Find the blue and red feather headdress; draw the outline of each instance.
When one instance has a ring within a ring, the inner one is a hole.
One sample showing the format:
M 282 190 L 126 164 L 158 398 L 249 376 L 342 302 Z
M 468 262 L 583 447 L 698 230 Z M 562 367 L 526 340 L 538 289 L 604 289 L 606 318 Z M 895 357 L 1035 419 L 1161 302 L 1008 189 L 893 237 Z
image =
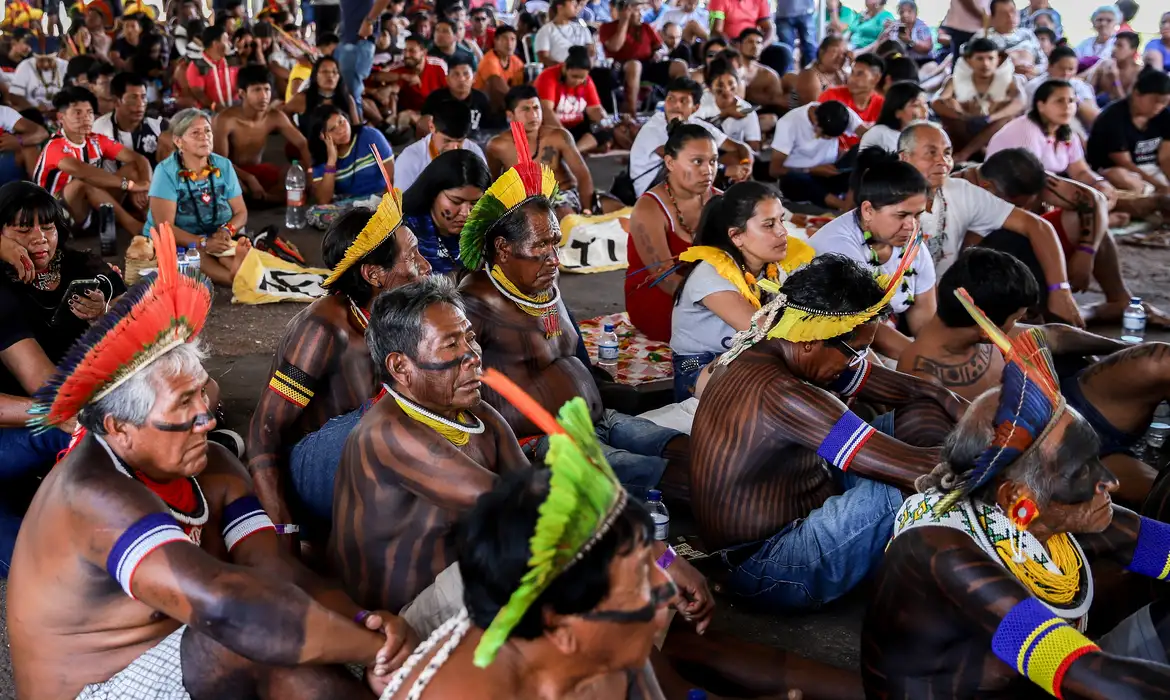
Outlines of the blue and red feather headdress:
M 974 468 L 964 475 L 960 483 L 935 508 L 936 512 L 943 512 L 953 506 L 961 497 L 977 490 L 1042 442 L 1064 413 L 1066 404 L 1060 391 L 1051 355 L 1040 329 L 1032 328 L 1011 339 L 979 309 L 964 288 L 954 292 L 960 302 L 1002 354 L 1005 360 L 999 404 L 993 420 L 995 431 L 992 443 L 976 460 Z
M 178 267 L 175 237 L 169 224 L 163 222 L 152 233 L 159 272 L 132 287 L 112 305 L 109 311 L 96 321 L 68 352 L 51 379 L 35 394 L 29 426 L 41 429 L 59 426 L 75 418 L 85 406 L 102 398 L 170 350 L 194 339 L 204 326 L 211 304 L 211 289 L 206 277 L 197 272 L 181 273 Z

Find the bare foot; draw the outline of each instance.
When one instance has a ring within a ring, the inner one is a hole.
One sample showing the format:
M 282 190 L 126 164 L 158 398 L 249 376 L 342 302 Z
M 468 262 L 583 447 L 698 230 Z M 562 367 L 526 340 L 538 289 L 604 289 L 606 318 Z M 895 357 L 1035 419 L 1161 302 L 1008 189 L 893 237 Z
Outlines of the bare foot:
M 1125 310 L 1129 304 L 1129 300 L 1119 300 L 1117 301 L 1106 301 L 1091 305 L 1083 309 L 1083 317 L 1087 325 L 1094 324 L 1120 323 Z M 1142 302 L 1147 314 L 1146 325 L 1161 329 L 1170 329 L 1170 316 L 1156 307 L 1146 302 Z
M 1108 224 L 1110 228 L 1118 228 L 1128 226 L 1132 220 L 1128 213 L 1114 212 L 1109 215 L 1109 220 Z
M 245 237 L 242 237 L 237 240 L 237 245 L 235 255 L 228 258 L 221 258 L 220 261 L 229 261 L 227 265 L 230 274 L 233 279 L 236 275 L 238 270 L 252 248 L 251 241 Z

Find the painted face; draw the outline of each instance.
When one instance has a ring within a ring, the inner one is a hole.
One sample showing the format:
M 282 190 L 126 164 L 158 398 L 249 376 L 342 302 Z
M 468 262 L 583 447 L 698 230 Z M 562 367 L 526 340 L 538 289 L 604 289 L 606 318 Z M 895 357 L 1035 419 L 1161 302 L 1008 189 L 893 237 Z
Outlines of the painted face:
M 1040 478 L 1049 485 L 1051 496 L 1049 502 L 1040 505 L 1039 519 L 1045 527 L 1054 532 L 1094 533 L 1103 531 L 1112 521 L 1111 492 L 1118 488 L 1118 480 L 1103 464 L 1098 456 L 1100 442 L 1093 430 L 1076 411 L 1069 408 L 1040 447 L 1043 455 Z
M 67 131 L 84 137 L 91 132 L 94 120 L 94 111 L 92 105 L 88 102 L 78 102 L 66 107 L 59 115 L 63 126 Z
M 458 235 L 461 231 L 471 209 L 474 205 L 483 195 L 483 191 L 477 187 L 469 185 L 462 187 L 444 190 L 438 195 L 432 208 L 432 217 L 442 231 L 449 235 Z
M 733 244 L 747 256 L 769 263 L 778 263 L 784 259 L 787 252 L 788 232 L 783 223 L 784 208 L 779 199 L 769 197 L 757 202 L 752 215 L 742 231 L 733 229 L 730 236 Z
M 541 125 L 542 119 L 542 107 L 539 98 L 535 97 L 517 102 L 512 110 L 508 112 L 508 117 L 510 121 L 517 121 L 522 124 L 527 132 L 535 131 Z
M 522 292 L 532 295 L 550 290 L 557 281 L 559 259 L 557 248 L 561 238 L 561 230 L 554 213 L 536 208 L 527 208 L 523 210 L 530 233 L 524 239 L 509 245 L 501 238 L 496 239 L 497 256 L 505 275 Z M 498 246 L 507 246 L 506 260 L 502 259 Z
M 713 141 L 707 137 L 688 140 L 680 150 L 677 157 L 666 155 L 664 159 L 671 186 L 699 195 L 709 191 L 716 175 L 718 166 L 718 154 Z
M 479 404 L 482 371 L 481 350 L 469 321 L 461 310 L 449 304 L 439 303 L 429 307 L 424 314 L 422 339 L 416 351 L 416 360 L 411 360 L 417 369 L 413 376 L 410 387 L 413 395 L 426 406 L 445 409 L 466 410 L 473 408 Z
M 132 454 L 132 466 L 150 475 L 162 475 L 176 478 L 196 476 L 207 467 L 207 433 L 215 428 L 216 423 L 206 391 L 209 376 L 200 368 L 198 373 L 193 375 L 182 374 L 170 377 L 156 375 L 153 379 L 155 400 L 143 426 L 124 426 Z
M 43 271 L 47 269 L 49 264 L 56 252 L 58 243 L 58 234 L 54 221 L 41 222 L 39 216 L 34 214 L 31 220 L 21 221 L 22 217 L 19 212 L 13 223 L 4 226 L 0 231 L 4 237 L 13 240 L 26 250 L 36 271 Z
M 830 384 L 849 368 L 857 366 L 864 357 L 875 337 L 878 325 L 878 321 L 871 321 L 856 328 L 852 336 L 846 339 L 835 339 L 821 342 L 810 359 L 810 364 L 813 369 L 810 376 L 806 377 L 809 381 L 824 386 Z
M 1071 123 L 1076 114 L 1077 108 L 1076 98 L 1071 88 L 1062 87 L 1054 90 L 1045 101 L 1036 103 L 1037 108 L 1043 118 L 1047 123 L 1059 125 L 1067 125 Z
M 908 153 L 901 154 L 901 158 L 915 167 L 925 177 L 932 188 L 941 187 L 953 168 L 953 149 L 949 139 L 944 133 L 936 129 L 925 128 L 919 128 L 914 149 Z
M 925 194 L 917 194 L 901 202 L 881 207 L 874 207 L 868 202 L 862 202 L 860 208 L 862 221 L 865 229 L 871 233 L 876 240 L 897 247 L 906 245 L 917 230 L 919 216 L 925 211 L 926 199 Z

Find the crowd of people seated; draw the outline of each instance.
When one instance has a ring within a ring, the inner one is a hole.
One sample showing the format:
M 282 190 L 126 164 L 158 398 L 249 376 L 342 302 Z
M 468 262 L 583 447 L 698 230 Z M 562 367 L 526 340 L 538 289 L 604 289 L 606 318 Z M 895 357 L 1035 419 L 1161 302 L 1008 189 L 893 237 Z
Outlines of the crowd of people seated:
M 939 27 L 929 26 L 916 2 L 809 0 L 359 0 L 166 2 L 89 0 L 70 8 L 11 0 L 0 23 L 0 559 L 18 698 L 641 698 L 742 697 L 1162 697 L 1170 693 L 1170 613 L 1160 581 L 1170 576 L 1170 482 L 1141 443 L 1170 394 L 1170 344 L 1113 340 L 1086 328 L 1119 323 L 1135 298 L 1114 231 L 1138 221 L 1157 227 L 1170 215 L 1170 12 L 1147 42 L 1134 28 L 1136 1 L 1101 6 L 1080 22 L 1045 0 L 951 0 Z M 288 321 L 243 436 L 227 429 L 201 337 L 215 286 L 232 287 L 251 246 L 267 246 L 248 213 L 282 205 L 291 163 L 304 168 L 311 223 L 321 222 L 322 295 Z M 688 417 L 682 424 L 615 410 L 621 386 L 591 355 L 559 284 L 562 227 L 619 218 L 628 231 L 625 312 L 639 335 L 671 347 L 669 404 Z M 713 629 L 714 584 L 753 611 L 813 614 L 849 595 L 867 600 L 858 669 L 836 667 Z M 694 517 L 703 572 L 658 536 L 642 501 L 660 497 Z M 128 285 L 108 246 L 119 228 L 151 251 L 153 272 Z M 605 153 L 626 165 L 611 183 L 591 164 Z M 1168 314 L 1143 301 L 1148 328 L 1170 329 Z M 1104 299 L 1083 306 L 1074 295 L 1093 288 Z M 72 241 L 99 240 L 101 256 Z

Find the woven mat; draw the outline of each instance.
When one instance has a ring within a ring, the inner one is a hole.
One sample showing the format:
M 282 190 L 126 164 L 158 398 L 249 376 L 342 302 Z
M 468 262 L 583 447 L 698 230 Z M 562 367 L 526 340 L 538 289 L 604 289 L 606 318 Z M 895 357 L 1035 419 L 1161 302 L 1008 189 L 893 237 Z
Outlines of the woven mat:
M 621 312 L 588 319 L 579 324 L 589 356 L 595 359 L 604 324 L 613 324 L 620 341 L 619 359 L 616 367 L 604 367 L 618 383 L 633 386 L 673 378 L 670 345 L 650 340 L 633 327 L 625 313 Z
M 1116 239 L 1118 243 L 1134 246 L 1153 248 L 1161 248 L 1165 249 L 1170 248 L 1170 231 L 1164 230 L 1153 230 L 1148 232 L 1132 233 Z

